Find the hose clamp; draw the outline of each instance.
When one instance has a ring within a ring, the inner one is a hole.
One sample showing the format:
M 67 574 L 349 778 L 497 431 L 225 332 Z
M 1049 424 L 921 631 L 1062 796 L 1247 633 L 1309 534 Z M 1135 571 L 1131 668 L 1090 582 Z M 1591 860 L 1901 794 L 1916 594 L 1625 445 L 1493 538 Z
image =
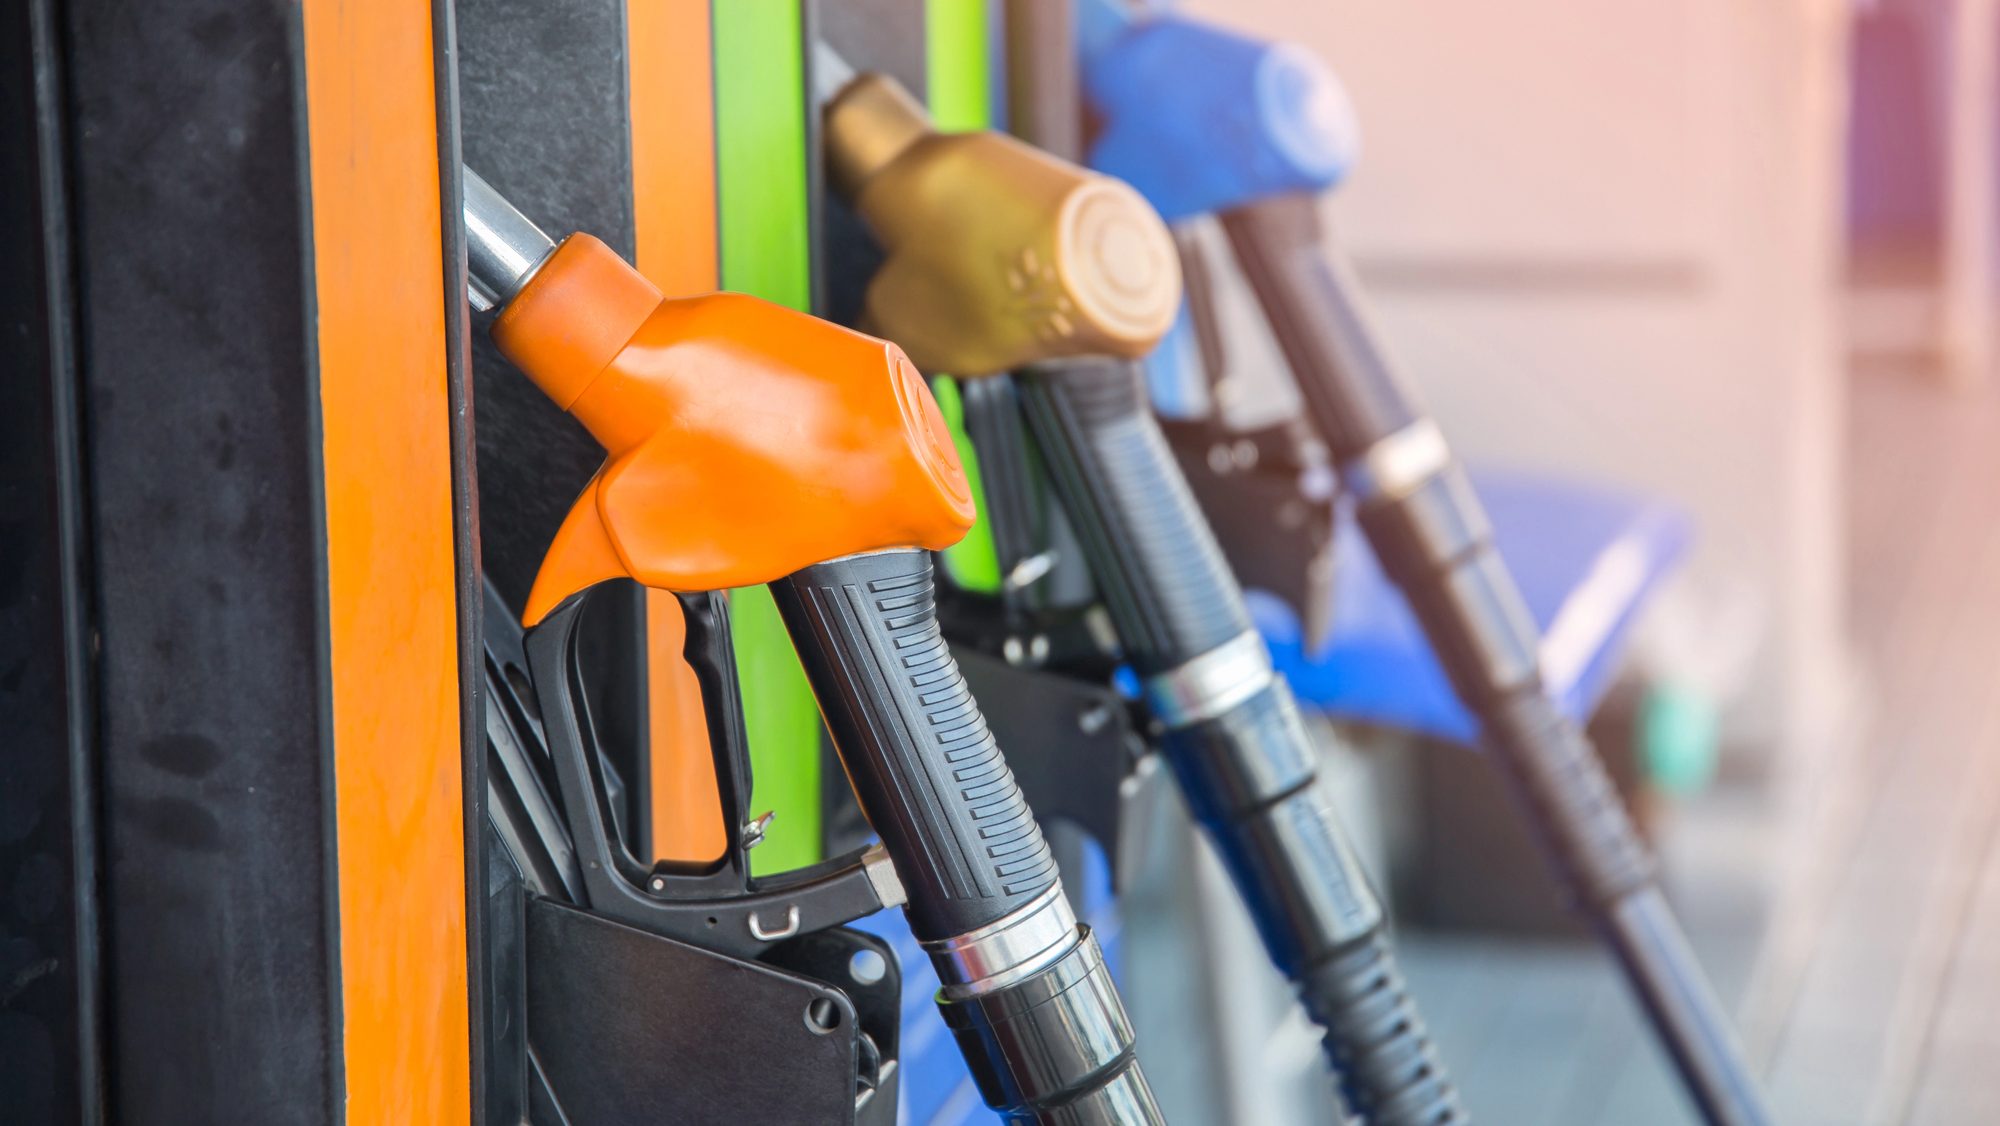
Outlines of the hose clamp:
M 1442 433 L 1432 420 L 1424 418 L 1380 439 L 1342 468 L 1341 476 L 1348 490 L 1364 503 L 1404 498 L 1450 467 L 1452 457 L 1450 448 Z
M 1222 715 L 1259 693 L 1272 682 L 1274 674 L 1269 651 L 1261 635 L 1253 629 L 1174 668 L 1146 678 L 1142 685 L 1143 696 L 1154 717 L 1171 729 L 1181 728 Z
M 1038 973 L 1067 953 L 1079 939 L 1078 922 L 1059 882 L 1036 898 L 996 922 L 964 934 L 921 943 L 937 969 L 947 997 L 971 997 L 997 990 Z
M 946 1026 L 966 1048 L 966 1062 L 983 1101 L 1009 1123 L 1061 1123 L 1067 1126 L 1160 1126 L 1164 1121 L 1134 1053 L 1135 1035 L 1094 936 L 1083 926 L 1075 943 L 1044 970 L 1012 987 L 974 996 L 941 996 L 938 1006 Z

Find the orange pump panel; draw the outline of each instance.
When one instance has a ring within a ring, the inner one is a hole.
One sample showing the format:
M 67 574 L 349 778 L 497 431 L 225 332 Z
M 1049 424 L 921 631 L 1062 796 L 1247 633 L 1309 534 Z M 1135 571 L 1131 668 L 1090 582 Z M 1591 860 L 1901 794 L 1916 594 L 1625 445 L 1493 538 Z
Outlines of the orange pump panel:
M 637 265 L 642 273 L 673 297 L 708 292 L 716 288 L 718 272 L 710 0 L 627 0 L 628 79 Z
M 577 234 L 564 243 L 495 322 L 492 334 L 503 352 L 584 425 L 611 455 L 566 517 L 533 588 L 523 620 L 532 624 L 572 594 L 603 580 L 624 575 L 661 590 L 706 590 L 762 584 L 826 559 L 894 547 L 941 549 L 962 538 L 975 517 L 969 485 L 934 398 L 906 356 L 896 346 L 759 299 L 730 293 L 660 302 L 653 287 L 595 238 Z
M 718 283 L 715 128 L 710 0 L 627 0 L 627 67 L 636 260 L 640 272 L 672 297 L 711 292 Z M 647 694 L 651 841 L 657 858 L 699 862 L 721 856 L 727 836 L 717 796 L 699 683 L 683 656 L 685 628 L 680 606 L 671 592 L 646 591 Z
M 693 668 L 683 659 L 687 622 L 673 593 L 650 589 L 646 593 L 649 766 L 651 840 L 655 859 L 700 863 L 717 860 L 725 850 L 727 838 L 710 751 L 705 706 Z
M 398 0 L 306 0 L 303 14 L 324 493 L 340 954 L 342 1107 L 345 1122 L 461 1125 L 471 1121 L 466 855 L 447 352 L 431 6 Z

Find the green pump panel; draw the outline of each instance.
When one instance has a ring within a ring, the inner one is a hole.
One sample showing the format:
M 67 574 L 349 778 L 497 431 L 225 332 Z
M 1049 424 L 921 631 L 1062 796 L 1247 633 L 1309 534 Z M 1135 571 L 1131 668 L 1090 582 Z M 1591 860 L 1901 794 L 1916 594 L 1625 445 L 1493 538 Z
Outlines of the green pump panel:
M 803 12 L 799 0 L 716 0 L 712 5 L 717 136 L 717 185 L 721 288 L 755 295 L 806 312 L 811 306 L 811 258 Z M 821 855 L 820 718 L 811 692 L 768 590 L 756 586 L 731 592 L 732 625 L 753 775 L 752 809 L 776 813 L 762 844 L 751 854 L 754 873 L 767 875 L 817 862 Z

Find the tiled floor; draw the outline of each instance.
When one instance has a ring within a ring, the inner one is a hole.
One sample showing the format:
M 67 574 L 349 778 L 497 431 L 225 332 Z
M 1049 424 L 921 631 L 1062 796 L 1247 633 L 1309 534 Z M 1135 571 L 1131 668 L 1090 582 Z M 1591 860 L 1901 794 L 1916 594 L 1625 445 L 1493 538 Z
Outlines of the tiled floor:
M 1723 992 L 1741 1012 L 1747 1042 L 1766 1071 L 1779 1121 L 1794 1126 L 1981 1126 L 2000 1122 L 2000 393 L 1949 391 L 1923 373 L 1885 369 L 1857 373 L 1852 403 L 1851 558 L 1855 643 L 1876 700 L 1866 732 L 1782 815 L 1769 797 L 1724 790 L 1707 796 L 1678 816 L 1667 844 L 1669 873 L 1691 933 Z M 1500 1124 L 1644 1126 L 1694 1121 L 1607 963 L 1589 947 L 1408 936 L 1407 970 L 1479 1121 Z

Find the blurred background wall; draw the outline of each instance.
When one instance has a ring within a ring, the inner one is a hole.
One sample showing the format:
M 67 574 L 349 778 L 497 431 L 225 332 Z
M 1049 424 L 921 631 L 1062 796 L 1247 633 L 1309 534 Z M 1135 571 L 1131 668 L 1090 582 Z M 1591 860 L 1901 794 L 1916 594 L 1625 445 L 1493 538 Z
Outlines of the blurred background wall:
M 1691 680 L 1723 703 L 1724 776 L 1706 789 L 1636 795 L 1663 855 L 1670 892 L 1770 1088 L 1780 1121 L 1817 1126 L 1972 1126 L 1996 1120 L 1993 1062 L 2000 1054 L 2000 427 L 2000 222 L 2000 0 L 1683 0 L 1673 4 L 1451 0 L 1185 0 L 1187 12 L 1310 48 L 1348 85 L 1365 134 L 1359 168 L 1328 204 L 1392 347 L 1473 469 L 1519 467 L 1665 498 L 1693 515 L 1699 540 L 1688 570 L 1646 616 L 1638 677 Z M 1486 1121 L 1664 1126 L 1689 1117 L 1602 963 L 1586 947 L 1497 925 L 1423 919 L 1400 897 L 1407 972 L 1474 1111 Z M 1230 1084 L 1236 1121 L 1277 1122 L 1286 1061 L 1307 1055 L 1280 1024 Z M 1397 866 L 1397 834 L 1369 822 L 1400 793 L 1372 777 L 1342 797 L 1360 836 L 1386 838 L 1377 868 Z M 1333 760 L 1400 769 L 1408 760 L 1337 733 Z M 1441 806 L 1430 792 L 1412 816 L 1465 838 L 1471 805 Z M 1287 405 L 1249 387 L 1223 404 L 1239 415 L 1281 413 Z M 1252 940 L 1205 922 L 1204 942 L 1248 951 Z M 1218 996 L 1255 994 L 1255 977 L 1235 970 Z M 1239 337 L 1257 329 L 1240 301 L 1223 307 Z M 1506 893 L 1529 896 L 1539 881 L 1518 874 Z
M 1855 695 L 1843 618 L 1840 298 L 1848 14 L 1846 0 L 1685 0 L 1676 4 L 1612 5 L 1563 0 L 1430 0 L 1422 5 L 1365 0 L 1188 0 L 1182 10 L 1263 35 L 1300 42 L 1333 65 L 1349 88 L 1364 128 L 1363 160 L 1330 205 L 1391 345 L 1473 467 L 1519 467 L 1627 486 L 1672 499 L 1696 516 L 1700 535 L 1692 565 L 1652 625 L 1664 657 L 1725 698 L 1724 746 L 1740 765 L 1791 767 L 1853 727 Z

